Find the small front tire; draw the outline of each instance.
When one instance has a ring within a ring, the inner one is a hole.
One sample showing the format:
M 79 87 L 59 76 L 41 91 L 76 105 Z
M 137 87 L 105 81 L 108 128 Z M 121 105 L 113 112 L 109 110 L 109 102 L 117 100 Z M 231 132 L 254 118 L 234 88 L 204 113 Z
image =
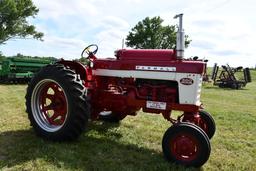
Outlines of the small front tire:
M 162 144 L 163 152 L 166 159 L 177 164 L 179 164 L 190 167 L 199 167 L 203 165 L 208 159 L 210 155 L 211 149 L 209 139 L 207 136 L 200 127 L 190 123 L 178 123 L 178 124 L 171 126 L 165 133 L 163 137 Z
M 198 126 L 202 128 L 205 132 L 209 138 L 210 139 L 214 136 L 216 129 L 216 125 L 214 120 L 212 116 L 207 112 L 203 110 L 200 110 L 199 112 L 200 118 L 201 120 L 199 125 Z
M 194 116 L 190 116 L 188 117 L 184 116 L 182 120 L 182 122 L 185 122 L 192 123 L 198 126 L 206 133 L 210 140 L 214 136 L 216 129 L 216 125 L 214 120 L 212 116 L 207 112 L 203 110 L 199 110 Z

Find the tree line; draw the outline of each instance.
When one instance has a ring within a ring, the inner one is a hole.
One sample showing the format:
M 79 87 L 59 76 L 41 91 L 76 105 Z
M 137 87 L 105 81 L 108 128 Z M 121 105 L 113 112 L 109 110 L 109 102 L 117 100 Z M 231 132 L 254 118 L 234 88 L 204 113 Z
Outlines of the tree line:
M 36 59 L 43 59 L 53 61 L 57 61 L 58 59 L 54 57 L 47 57 L 35 56 L 31 56 L 23 55 L 19 53 L 17 55 L 11 56 L 4 56 L 0 51 L 0 62 L 1 62 L 6 59 L 11 58 L 22 58 L 27 59 L 31 58 Z

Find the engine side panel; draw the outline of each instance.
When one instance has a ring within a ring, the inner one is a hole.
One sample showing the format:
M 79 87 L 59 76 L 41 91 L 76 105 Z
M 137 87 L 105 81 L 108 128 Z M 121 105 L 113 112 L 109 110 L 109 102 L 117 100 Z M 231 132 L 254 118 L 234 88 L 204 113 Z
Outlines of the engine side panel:
M 143 79 L 156 80 L 160 80 L 175 81 L 178 83 L 179 99 L 179 103 L 182 104 L 188 104 L 200 106 L 200 95 L 202 80 L 202 75 L 200 74 L 183 73 L 171 72 L 148 71 L 125 70 L 119 70 L 99 69 L 95 69 L 97 70 L 93 70 L 93 75 L 100 76 L 112 77 L 125 78 Z M 182 84 L 181 81 L 184 78 L 192 80 L 190 85 Z

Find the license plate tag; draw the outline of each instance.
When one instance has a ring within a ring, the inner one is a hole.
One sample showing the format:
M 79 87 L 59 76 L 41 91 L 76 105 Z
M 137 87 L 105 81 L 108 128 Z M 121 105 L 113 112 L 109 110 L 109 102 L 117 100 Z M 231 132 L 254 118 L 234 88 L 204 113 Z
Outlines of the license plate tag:
M 151 101 L 147 101 L 146 106 L 148 108 L 152 109 L 156 109 L 165 110 L 166 108 L 166 102 L 161 102 Z

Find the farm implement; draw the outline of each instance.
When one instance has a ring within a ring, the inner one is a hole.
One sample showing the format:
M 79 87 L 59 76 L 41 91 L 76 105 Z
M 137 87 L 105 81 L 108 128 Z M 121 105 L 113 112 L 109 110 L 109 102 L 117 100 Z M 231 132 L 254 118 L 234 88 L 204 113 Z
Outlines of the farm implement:
M 52 65 L 48 65 L 41 69 L 30 82 L 27 90 L 26 99 L 26 106 L 29 119 L 37 135 L 49 140 L 58 141 L 72 140 L 78 138 L 86 127 L 88 120 L 99 120 L 117 122 L 123 119 L 128 115 L 135 115 L 141 110 L 147 113 L 160 114 L 173 125 L 165 132 L 162 141 L 162 147 L 164 155 L 168 161 L 187 166 L 201 167 L 208 160 L 211 151 L 210 140 L 213 136 L 215 132 L 215 123 L 210 114 L 202 109 L 200 98 L 203 74 L 205 73 L 206 62 L 200 60 L 184 59 L 184 34 L 182 26 L 182 14 L 174 16 L 179 19 L 179 28 L 177 34 L 177 42 L 175 50 L 154 50 L 150 49 L 138 50 L 129 50 L 125 49 L 117 50 L 114 58 L 108 58 L 104 59 L 95 57 L 99 47 L 93 44 L 85 48 L 82 52 L 82 57 L 86 55 L 89 62 L 88 66 L 78 62 L 62 60 Z M 181 115 L 177 117 L 172 117 L 171 113 L 173 110 L 182 111 Z
M 6 59 L 0 63 L 0 82 L 3 83 L 27 83 L 34 75 L 34 73 L 39 71 L 42 67 L 52 63 L 52 61 L 44 59 L 24 58 L 8 58 Z
M 226 88 L 239 89 L 246 86 L 246 84 L 251 82 L 251 76 L 249 68 L 245 68 L 241 67 L 233 68 L 228 65 L 222 65 L 222 69 L 219 73 L 219 67 L 215 62 L 212 73 L 212 77 L 211 77 L 214 82 L 213 84 L 218 86 L 221 88 Z

